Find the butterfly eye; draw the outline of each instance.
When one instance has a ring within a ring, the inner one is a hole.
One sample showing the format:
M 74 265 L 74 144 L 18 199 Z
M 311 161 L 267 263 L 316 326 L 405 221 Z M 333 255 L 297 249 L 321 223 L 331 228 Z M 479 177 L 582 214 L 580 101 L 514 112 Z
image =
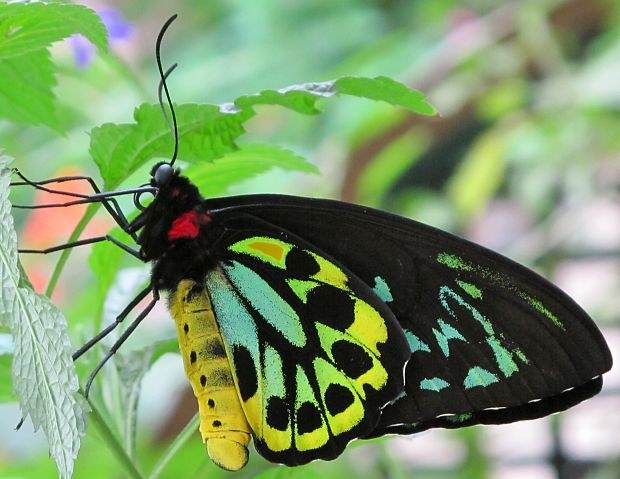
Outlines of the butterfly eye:
M 166 163 L 162 163 L 162 164 L 158 166 L 153 176 L 156 186 L 161 187 L 168 185 L 173 176 L 174 172 L 173 168 L 170 164 Z

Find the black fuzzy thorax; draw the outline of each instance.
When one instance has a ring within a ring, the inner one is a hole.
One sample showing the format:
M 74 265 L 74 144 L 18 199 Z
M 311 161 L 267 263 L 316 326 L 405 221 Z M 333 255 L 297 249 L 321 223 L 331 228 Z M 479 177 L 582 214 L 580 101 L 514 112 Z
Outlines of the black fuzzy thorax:
M 200 194 L 196 186 L 187 179 L 176 172 L 169 184 L 159 189 L 154 199 L 131 224 L 132 229 L 140 231 L 138 238 L 141 258 L 146 262 L 153 262 L 152 277 L 154 287 L 160 290 L 174 290 L 182 279 L 192 279 L 200 283 L 204 281 L 206 272 L 215 265 L 209 251 L 209 224 L 202 225 L 197 238 L 183 238 L 171 241 L 168 236 L 174 221 L 185 213 L 193 210 L 203 217 L 208 214 L 206 208 L 204 199 Z

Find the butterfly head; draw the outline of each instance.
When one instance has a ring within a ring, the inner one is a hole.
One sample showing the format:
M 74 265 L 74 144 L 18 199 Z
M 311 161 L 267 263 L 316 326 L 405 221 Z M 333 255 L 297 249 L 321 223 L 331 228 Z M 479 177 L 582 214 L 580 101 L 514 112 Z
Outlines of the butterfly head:
M 144 260 L 148 261 L 159 258 L 171 245 L 176 240 L 185 237 L 190 233 L 197 230 L 191 229 L 192 225 L 186 225 L 187 221 L 195 216 L 199 219 L 203 216 L 201 212 L 204 200 L 196 186 L 186 177 L 181 175 L 180 169 L 173 167 L 170 163 L 162 162 L 155 165 L 151 171 L 150 186 L 157 188 L 153 201 L 147 206 L 141 206 L 142 212 L 132 223 L 132 228 L 136 231 L 140 230 L 138 242 L 141 247 L 140 252 Z M 182 228 L 177 227 L 181 218 Z
M 179 170 L 174 168 L 172 165 L 166 162 L 160 162 L 153 167 L 151 171 L 151 185 L 158 188 L 162 188 L 167 186 L 171 182 L 174 177 L 179 175 Z
M 190 209 L 203 201 L 198 189 L 187 177 L 181 175 L 181 169 L 173 167 L 170 163 L 165 162 L 161 162 L 152 167 L 151 174 L 150 186 L 157 188 L 153 203 L 158 203 L 154 208 L 163 207 L 176 212 L 183 211 Z

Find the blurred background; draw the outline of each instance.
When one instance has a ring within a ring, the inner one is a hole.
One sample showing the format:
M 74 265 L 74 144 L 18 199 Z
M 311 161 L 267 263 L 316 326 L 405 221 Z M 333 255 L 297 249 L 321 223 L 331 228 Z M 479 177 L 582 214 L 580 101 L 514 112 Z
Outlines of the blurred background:
M 319 117 L 306 117 L 274 107 L 262 107 L 249 125 L 246 141 L 273 142 L 306 157 L 322 171 L 320 176 L 272 171 L 232 187 L 229 193 L 274 192 L 343 199 L 396 212 L 469 238 L 529 266 L 551 279 L 588 311 L 604 333 L 618 364 L 620 341 L 620 3 L 614 0 L 435 0 L 313 1 L 135 0 L 131 2 L 80 2 L 97 10 L 110 32 L 110 54 L 99 54 L 84 38 L 74 37 L 53 47 L 53 56 L 61 66 L 56 92 L 66 132 L 62 135 L 43 127 L 25 127 L 0 121 L 0 144 L 25 174 L 34 179 L 77 173 L 99 176 L 88 154 L 88 130 L 105 122 L 131 122 L 135 105 L 156 101 L 157 73 L 153 55 L 155 37 L 164 20 L 175 12 L 180 15 L 165 39 L 164 64 L 180 63 L 169 82 L 174 102 L 222 103 L 245 93 L 347 75 L 388 75 L 426 93 L 441 115 L 435 118 L 415 116 L 398 109 L 348 97 L 329 102 Z M 616 479 L 620 477 L 620 374 L 617 367 L 606 375 L 603 393 L 583 404 L 551 418 L 503 426 L 431 431 L 414 436 L 353 443 L 339 460 L 277 473 L 285 477 L 446 478 Z M 193 415 L 196 408 L 177 354 L 155 354 L 159 358 L 145 374 L 137 410 L 137 438 L 133 450 L 147 471 Z M 74 251 L 53 298 L 65 310 L 76 346 L 92 335 L 94 326 L 118 314 L 149 272 L 129 259 L 99 312 L 93 307 L 96 290 L 86 247 Z M 94 400 L 101 404 L 111 429 L 120 434 L 127 416 L 127 363 L 137 367 L 148 345 L 175 335 L 164 305 L 140 329 L 94 389 Z M 0 478 L 56 477 L 42 433 L 34 433 L 28 422 L 20 432 L 12 431 L 21 416 L 16 403 L 0 404 Z M 76 209 L 16 216 L 21 247 L 44 247 L 64 242 L 84 213 Z M 91 426 L 76 465 L 75 478 L 121 478 L 123 472 Z M 223 477 L 229 475 L 210 464 L 197 433 L 179 452 L 161 477 Z M 43 291 L 58 257 L 27 257 L 23 262 L 35 287 Z M 247 468 L 235 477 L 251 477 L 270 466 L 254 453 Z M 41 198 L 24 188 L 12 192 L 14 203 L 37 203 Z M 90 224 L 90 233 L 105 232 L 113 225 L 104 214 Z M 129 184 L 142 184 L 144 171 Z

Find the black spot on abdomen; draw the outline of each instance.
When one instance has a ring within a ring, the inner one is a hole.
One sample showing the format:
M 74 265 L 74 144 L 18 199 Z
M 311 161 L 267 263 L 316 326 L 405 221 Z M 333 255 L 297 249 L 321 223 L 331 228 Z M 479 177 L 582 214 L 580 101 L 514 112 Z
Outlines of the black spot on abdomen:
M 205 356 L 211 359 L 222 358 L 226 356 L 226 353 L 223 346 L 222 342 L 216 336 L 207 341 L 204 348 Z

